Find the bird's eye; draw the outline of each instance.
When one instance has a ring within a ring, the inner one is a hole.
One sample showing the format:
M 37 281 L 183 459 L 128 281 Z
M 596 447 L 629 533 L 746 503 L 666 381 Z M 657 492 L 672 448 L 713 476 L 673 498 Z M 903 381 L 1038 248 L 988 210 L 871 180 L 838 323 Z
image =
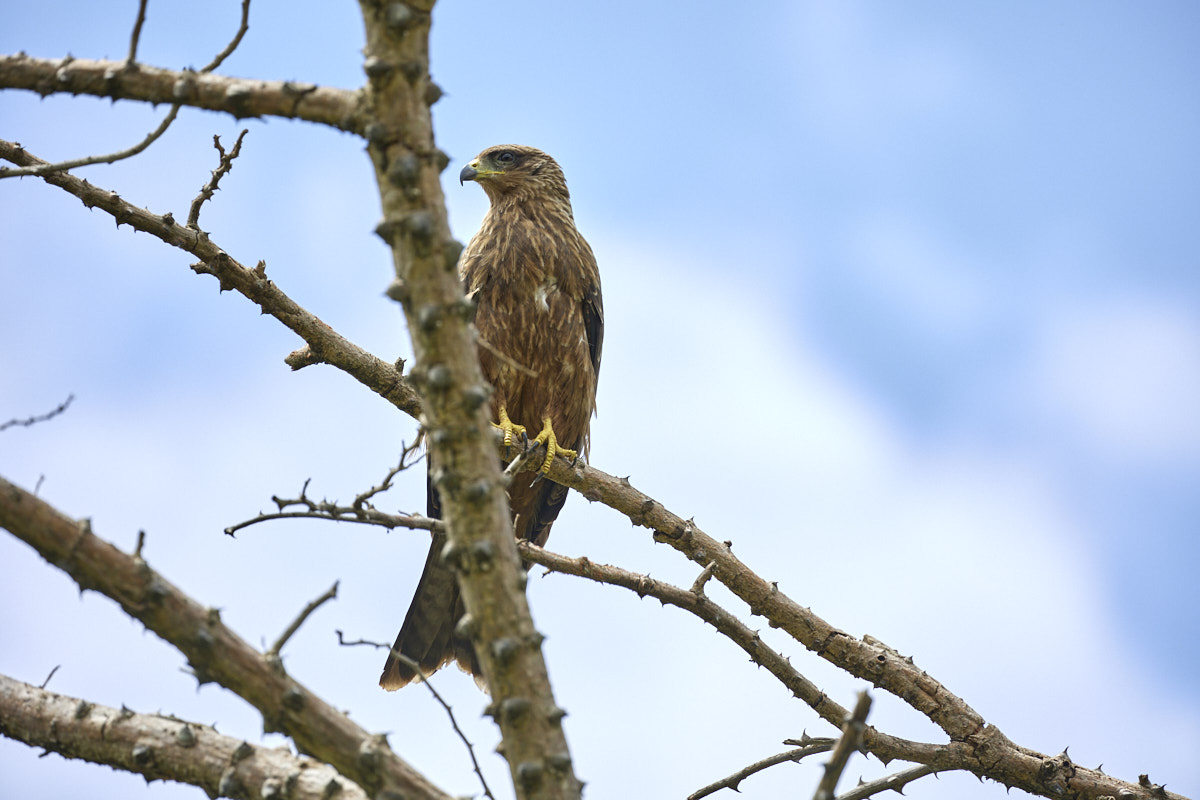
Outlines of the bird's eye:
M 496 157 L 497 162 L 503 164 L 512 164 L 515 160 L 515 155 L 510 151 L 504 151 L 499 154 Z

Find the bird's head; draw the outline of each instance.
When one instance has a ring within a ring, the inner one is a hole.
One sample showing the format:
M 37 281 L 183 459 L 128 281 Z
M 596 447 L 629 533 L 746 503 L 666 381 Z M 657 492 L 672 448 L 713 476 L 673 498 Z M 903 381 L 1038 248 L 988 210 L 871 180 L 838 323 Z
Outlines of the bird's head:
M 516 145 L 497 145 L 484 150 L 460 172 L 460 183 L 470 180 L 479 183 L 491 200 L 508 197 L 531 197 L 542 196 L 570 200 L 563 172 L 555 160 L 544 152 L 531 147 Z

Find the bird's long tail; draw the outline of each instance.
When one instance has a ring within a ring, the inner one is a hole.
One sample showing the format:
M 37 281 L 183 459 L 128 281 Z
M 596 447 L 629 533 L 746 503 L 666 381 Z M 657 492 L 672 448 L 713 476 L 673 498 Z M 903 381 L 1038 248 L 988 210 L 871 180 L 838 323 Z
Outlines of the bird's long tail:
M 424 570 L 400 631 L 385 664 L 380 680 L 381 687 L 388 690 L 399 689 L 419 676 L 413 663 L 427 676 L 451 660 L 457 659 L 462 667 L 476 675 L 481 673 L 470 641 L 455 635 L 455 628 L 464 611 L 454 573 L 440 561 L 445 541 L 444 534 L 434 534 Z

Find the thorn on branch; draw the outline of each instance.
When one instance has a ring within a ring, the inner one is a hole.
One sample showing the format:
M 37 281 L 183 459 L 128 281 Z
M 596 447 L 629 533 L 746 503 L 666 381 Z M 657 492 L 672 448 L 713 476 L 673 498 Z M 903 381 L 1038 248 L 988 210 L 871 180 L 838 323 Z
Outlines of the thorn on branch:
M 41 689 L 45 689 L 48 684 L 60 667 L 62 665 L 55 665 L 51 670 L 45 679 L 39 687 Z
M 296 371 L 315 364 L 323 363 L 323 359 L 314 352 L 310 345 L 307 344 L 289 354 L 284 359 L 285 363 L 294 371 Z

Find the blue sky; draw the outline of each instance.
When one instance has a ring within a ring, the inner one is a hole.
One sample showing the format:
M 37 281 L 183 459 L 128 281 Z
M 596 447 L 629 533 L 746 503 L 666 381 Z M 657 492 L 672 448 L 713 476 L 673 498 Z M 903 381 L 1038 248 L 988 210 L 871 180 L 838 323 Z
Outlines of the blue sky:
M 1133 779 L 1143 771 L 1185 795 L 1200 792 L 1200 681 L 1198 677 L 1200 526 L 1200 62 L 1194 46 L 1200 11 L 1193 3 L 791 3 L 662 5 L 444 2 L 435 11 L 432 76 L 447 92 L 435 108 L 437 143 L 453 157 L 449 177 L 484 146 L 509 141 L 543 147 L 565 167 L 579 223 L 601 260 L 608 327 L 592 458 L 736 546 L 744 559 L 831 622 L 855 634 L 871 633 L 913 657 L 1016 741 Z M 254 641 L 274 636 L 302 605 L 340 577 L 342 596 L 295 640 L 288 667 L 371 729 L 393 730 L 392 746 L 453 792 L 474 791 L 462 754 L 422 692 L 376 693 L 377 654 L 336 649 L 331 630 L 390 641 L 424 556 L 418 536 L 302 524 L 265 527 L 230 542 L 219 532 L 312 477 L 315 492 L 344 499 L 381 477 L 413 425 L 332 369 L 289 373 L 281 360 L 297 340 L 187 267 L 188 259 L 29 179 L 0 183 L 0 419 L 44 411 L 74 391 L 77 404 L 54 423 L 0 435 L 0 473 L 40 494 L 128 549 L 144 527 L 150 561 Z M 650 796 L 683 795 L 821 726 L 693 620 L 572 579 L 531 580 L 531 596 L 589 797 L 622 797 L 633 780 Z M 407 352 L 399 311 L 381 295 L 391 273 L 386 251 L 370 232 L 380 214 L 369 165 L 356 138 L 286 121 L 254 122 L 186 111 L 173 129 L 138 160 L 80 173 L 156 211 L 183 212 L 215 163 L 210 136 L 250 128 L 242 156 L 201 223 L 243 262 L 265 258 L 273 280 L 338 330 L 384 358 Z M 257 742 L 258 716 L 214 687 L 194 692 L 176 654 L 126 621 L 108 601 L 78 594 L 21 543 L 0 539 L 0 669 L 35 684 L 60 663 L 52 688 L 113 705 L 196 717 Z M 356 7 L 256 1 L 250 33 L 223 73 L 355 87 L 361 83 L 361 24 Z M 0 92 L 0 134 L 52 159 L 125 147 L 153 127 L 165 109 Z M 8 9 L 0 52 L 122 58 L 135 3 L 43 3 Z M 574 499 L 549 545 L 688 584 L 692 571 L 612 512 Z M 152 65 L 204 64 L 237 24 L 236 2 L 151 5 L 140 53 Z M 122 798 L 140 782 L 0 742 L 0 773 L 32 797 L 78 790 Z M 486 754 L 495 741 L 469 680 L 453 672 L 440 679 Z M 445 180 L 454 233 L 467 240 L 487 207 L 482 191 Z M 816 767 L 781 767 L 742 786 L 761 797 L 813 783 Z M 933 739 L 928 724 L 881 698 L 873 719 L 887 731 Z M 908 795 L 1000 797 L 1003 789 L 948 775 Z M 792 647 L 793 663 L 846 701 L 859 685 Z M 660 743 L 689 733 L 695 762 L 665 767 Z M 421 507 L 423 478 L 414 474 L 397 489 L 396 508 Z M 154 786 L 151 794 L 196 797 L 196 789 Z

